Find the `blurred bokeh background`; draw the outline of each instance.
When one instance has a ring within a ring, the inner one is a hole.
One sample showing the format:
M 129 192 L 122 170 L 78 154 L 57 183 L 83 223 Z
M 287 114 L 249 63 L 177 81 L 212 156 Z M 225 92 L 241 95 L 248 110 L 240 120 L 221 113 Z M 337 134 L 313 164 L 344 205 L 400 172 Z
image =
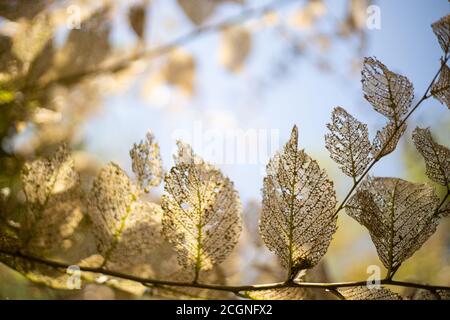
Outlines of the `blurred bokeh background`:
M 127 171 L 132 171 L 128 150 L 151 130 L 160 144 L 165 169 L 170 169 L 176 140 L 180 138 L 192 144 L 198 154 L 221 168 L 234 182 L 244 205 L 246 229 L 237 248 L 224 267 L 229 282 L 251 283 L 276 280 L 281 276 L 277 261 L 261 244 L 257 234 L 257 223 L 265 165 L 270 157 L 288 138 L 293 124 L 299 125 L 300 145 L 325 168 L 335 183 L 339 200 L 345 195 L 352 182 L 337 169 L 324 146 L 324 137 L 332 109 L 341 106 L 368 125 L 372 137 L 386 122 L 364 99 L 361 89 L 360 72 L 364 56 L 375 56 L 392 70 L 408 77 L 414 84 L 416 97 L 422 95 L 438 68 L 441 51 L 429 25 L 450 12 L 450 4 L 445 0 L 377 0 L 144 0 L 140 1 L 110 0 L 40 0 L 34 1 L 0 0 L 0 187 L 2 194 L 1 216 L 15 217 L 23 204 L 18 176 L 24 161 L 49 153 L 62 142 L 68 142 L 74 153 L 77 167 L 87 187 L 99 168 L 110 161 L 114 161 Z M 339 219 L 339 228 L 317 276 L 321 281 L 366 280 L 368 265 L 377 265 L 384 270 L 366 230 L 342 212 Z M 423 161 L 412 144 L 411 133 L 415 126 L 432 127 L 437 141 L 449 147 L 450 116 L 447 108 L 435 100 L 428 99 L 411 118 L 408 129 L 396 151 L 381 161 L 372 171 L 373 175 L 398 177 L 417 182 L 428 182 Z M 397 273 L 398 279 L 450 285 L 450 223 L 444 220 L 437 232 Z M 18 273 L 0 263 L 0 299 L 134 298 L 131 294 L 92 283 L 79 292 L 55 290 L 29 281 Z M 257 132 L 258 156 L 253 160 L 225 159 L 222 137 L 239 132 Z M 162 191 L 161 187 L 152 197 L 158 198 Z M 378 19 L 371 26 L 367 20 Z

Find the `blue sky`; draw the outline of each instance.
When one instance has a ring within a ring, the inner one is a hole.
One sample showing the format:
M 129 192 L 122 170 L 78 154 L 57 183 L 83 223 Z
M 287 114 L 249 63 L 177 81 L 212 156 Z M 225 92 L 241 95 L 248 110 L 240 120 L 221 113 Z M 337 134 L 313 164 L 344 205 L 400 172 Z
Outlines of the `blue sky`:
M 302 57 L 289 61 L 286 73 L 273 78 L 274 66 L 283 61 L 286 54 L 286 44 L 271 28 L 253 32 L 253 46 L 247 63 L 240 73 L 233 74 L 224 69 L 216 60 L 220 38 L 218 34 L 205 35 L 188 44 L 184 49 L 194 54 L 197 62 L 196 95 L 191 99 L 182 99 L 173 90 L 163 103 L 142 98 L 142 83 L 145 79 L 136 81 L 127 91 L 107 98 L 101 111 L 92 117 L 86 125 L 84 135 L 88 150 L 105 161 L 114 160 L 130 171 L 128 152 L 133 142 L 143 139 L 147 130 L 151 129 L 160 143 L 165 168 L 170 169 L 175 143 L 174 132 L 181 129 L 190 131 L 200 123 L 205 129 L 214 128 L 224 131 L 230 129 L 279 129 L 279 145 L 283 144 L 288 138 L 293 124 L 299 125 L 300 144 L 325 168 L 336 182 L 339 195 L 351 181 L 338 171 L 337 167 L 329 158 L 323 139 L 332 109 L 339 104 L 359 119 L 367 123 L 372 137 L 385 123 L 383 117 L 375 112 L 363 98 L 359 74 L 348 76 L 349 61 L 355 48 L 351 41 L 333 44 L 327 55 L 336 73 L 325 73 L 312 64 L 310 58 Z M 441 51 L 429 25 L 449 12 L 450 6 L 446 0 L 411 1 L 405 0 L 375 1 L 381 10 L 381 30 L 367 30 L 368 42 L 364 55 L 375 56 L 393 70 L 407 76 L 414 84 L 416 97 L 421 96 L 438 67 Z M 153 12 L 150 37 L 167 41 L 189 30 L 192 26 L 185 18 L 173 1 L 157 1 Z M 234 182 L 244 201 L 253 198 L 259 199 L 263 176 L 263 164 L 255 165 L 236 164 L 219 166 Z M 430 99 L 419 109 L 410 122 L 410 130 L 416 125 L 425 126 L 443 126 L 449 121 L 448 110 L 438 102 Z M 372 173 L 377 175 L 402 177 L 404 173 L 399 165 L 399 150 L 377 166 Z M 118 45 L 125 46 L 133 41 L 133 35 L 123 27 L 113 36 Z M 345 1 L 326 1 L 330 13 L 335 16 L 341 16 Z M 239 6 L 227 5 L 213 19 L 219 19 L 239 11 Z M 282 17 L 296 8 L 298 4 L 286 6 L 282 11 Z M 171 18 L 179 22 L 175 28 L 166 27 Z M 440 142 L 450 145 L 449 137 L 440 137 Z M 323 22 L 324 31 L 332 25 L 327 20 Z M 409 134 L 402 139 L 411 139 Z M 249 1 L 254 4 L 262 1 Z

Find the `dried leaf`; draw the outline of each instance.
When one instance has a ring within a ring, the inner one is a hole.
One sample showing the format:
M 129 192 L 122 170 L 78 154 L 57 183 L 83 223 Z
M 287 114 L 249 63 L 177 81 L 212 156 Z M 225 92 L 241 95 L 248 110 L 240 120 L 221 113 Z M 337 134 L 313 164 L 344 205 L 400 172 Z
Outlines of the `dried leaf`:
M 131 181 L 126 174 L 118 165 L 111 163 L 100 171 L 94 182 L 89 201 L 89 214 L 93 224 L 99 252 L 105 259 L 104 265 L 115 270 L 131 270 L 146 263 L 146 254 L 151 253 L 153 248 L 157 245 L 154 241 L 157 239 L 158 229 L 157 217 L 162 213 L 159 205 L 143 203 L 137 199 L 140 194 L 139 190 Z
M 415 292 L 415 293 L 413 297 L 414 300 L 450 300 L 450 290 L 436 290 L 432 291 L 428 290 L 420 289 Z
M 232 27 L 228 27 L 223 30 L 222 33 L 221 45 L 219 50 L 220 54 L 219 60 L 229 71 L 233 72 L 237 72 L 241 69 L 247 58 L 251 50 L 252 43 L 252 39 L 251 34 L 245 27 L 237 26 Z
M 450 150 L 434 141 L 429 128 L 423 129 L 417 127 L 414 131 L 412 136 L 416 147 L 419 152 L 424 158 L 426 166 L 426 175 L 432 180 L 442 185 L 447 186 L 450 182 Z
M 178 154 L 175 158 L 175 165 L 165 177 L 165 193 L 162 198 L 162 206 L 164 210 L 163 225 L 163 232 L 169 242 L 173 244 L 178 255 L 180 265 L 187 269 L 194 271 L 194 280 L 198 278 L 199 272 L 208 270 L 225 259 L 237 243 L 241 230 L 241 207 L 238 195 L 234 188 L 233 183 L 218 170 L 193 154 L 192 149 L 188 145 L 178 142 Z
M 105 59 L 110 51 L 109 36 L 111 29 L 111 23 L 109 17 L 109 7 L 99 9 L 88 18 L 81 23 L 81 28 L 71 30 L 63 47 L 59 52 L 57 58 L 58 69 L 60 74 L 66 76 L 77 74 L 90 69 L 95 68 Z
M 444 64 L 442 67 L 441 72 L 438 79 L 433 85 L 431 88 L 431 94 L 438 100 L 443 104 L 445 104 L 450 110 L 450 68 L 446 65 L 448 64 Z
M 147 7 L 145 5 L 141 4 L 135 4 L 129 8 L 128 16 L 128 20 L 131 27 L 139 39 L 143 39 L 144 37 L 145 28 L 146 14 Z
M 249 291 L 245 292 L 246 297 L 255 300 L 312 300 L 314 297 L 310 290 L 304 288 L 298 287 L 297 288 L 293 287 L 284 288 L 267 290 L 261 290 Z
M 33 253 L 52 251 L 63 246 L 65 240 L 69 239 L 74 232 L 83 217 L 82 210 L 82 195 L 79 186 L 79 177 L 74 168 L 74 162 L 64 144 L 50 157 L 36 160 L 25 164 L 22 171 L 22 182 L 27 201 L 27 213 L 22 224 L 21 231 L 25 249 Z
M 348 214 L 357 221 L 368 229 L 379 256 L 384 265 L 388 270 L 389 275 L 393 272 L 407 259 L 414 254 L 435 231 L 440 220 L 435 214 L 439 200 L 432 187 L 425 184 L 417 184 L 395 178 L 373 178 L 369 177 L 361 185 L 357 192 L 350 200 L 346 208 Z
M 392 291 L 388 289 L 383 287 L 379 288 L 371 288 L 360 286 L 354 287 L 342 288 L 338 289 L 339 293 L 343 295 L 346 300 L 402 300 L 402 297 Z
M 439 212 L 439 213 L 442 217 L 446 217 L 450 216 L 450 201 L 448 202 L 447 203 L 447 204 L 443 206 L 443 207 Z
M 36 16 L 33 20 L 22 22 L 20 25 L 18 33 L 13 39 L 13 47 L 12 49 L 14 53 L 20 60 L 26 64 L 30 64 L 42 50 L 50 39 L 53 33 L 51 22 L 48 15 L 43 14 Z
M 195 79 L 196 63 L 194 58 L 191 54 L 180 49 L 170 52 L 167 62 L 161 71 L 161 77 L 169 84 L 173 86 L 177 87 L 185 92 L 190 95 L 192 95 L 195 89 Z
M 440 45 L 445 54 L 449 53 L 450 47 L 450 15 L 447 15 L 431 25 L 433 30 L 433 31 L 438 39 Z
M 132 169 L 137 177 L 140 186 L 145 192 L 149 192 L 151 187 L 158 186 L 161 182 L 163 174 L 162 163 L 159 146 L 154 137 L 153 133 L 149 131 L 146 136 L 146 141 L 142 141 L 138 144 L 135 143 L 130 151 L 130 156 L 132 160 Z
M 213 1 L 207 0 L 177 0 L 178 4 L 184 12 L 187 17 L 196 25 L 200 25 L 204 23 L 212 14 L 218 5 L 228 2 L 243 4 L 243 0 L 217 0 Z
M 0 16 L 4 17 L 11 20 L 15 20 L 23 17 L 27 19 L 31 19 L 33 18 L 42 11 L 48 6 L 52 4 L 55 0 L 36 0 L 32 1 L 16 0 L 10 0 L 6 1 L 0 1 Z
M 321 170 L 316 161 L 311 159 L 304 151 L 298 149 L 298 128 L 294 126 L 290 139 L 284 147 L 283 151 L 277 154 L 272 158 L 267 166 L 267 175 L 264 180 L 263 197 L 263 209 L 260 224 L 260 232 L 263 240 L 269 249 L 277 254 L 282 264 L 289 272 L 289 276 L 295 276 L 299 270 L 313 267 L 326 252 L 336 229 L 337 216 L 333 216 L 336 203 L 336 199 L 332 181 L 328 180 L 325 171 Z
M 376 136 L 372 143 L 372 153 L 374 158 L 379 159 L 391 153 L 395 150 L 400 139 L 406 129 L 406 125 L 404 122 L 400 127 L 393 122 L 389 122 L 388 124 L 376 133 Z
M 409 111 L 413 97 L 413 85 L 406 77 L 392 72 L 382 63 L 374 58 L 369 57 L 364 59 L 364 65 L 362 73 L 362 83 L 364 95 L 366 100 L 371 103 L 374 109 L 388 118 L 398 125 L 401 120 Z
M 332 159 L 336 161 L 340 166 L 341 170 L 347 175 L 354 178 L 358 177 L 363 173 L 371 159 L 370 155 L 371 149 L 371 145 L 369 141 L 367 125 L 360 122 L 341 107 L 337 107 L 333 110 L 332 117 L 332 122 L 326 125 L 331 132 L 325 136 L 326 146 L 330 153 Z

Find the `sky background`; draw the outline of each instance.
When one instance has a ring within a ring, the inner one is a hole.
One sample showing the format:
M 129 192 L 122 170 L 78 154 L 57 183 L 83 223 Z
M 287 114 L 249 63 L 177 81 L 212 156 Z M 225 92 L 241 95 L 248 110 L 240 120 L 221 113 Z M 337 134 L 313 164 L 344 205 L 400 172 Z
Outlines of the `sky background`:
M 287 45 L 273 29 L 260 27 L 254 19 L 244 24 L 253 31 L 252 50 L 243 69 L 237 74 L 231 73 L 218 63 L 219 33 L 212 33 L 199 37 L 183 48 L 194 55 L 197 63 L 196 78 L 196 94 L 191 98 L 185 97 L 175 90 L 161 87 L 149 97 L 145 97 L 145 77 L 139 79 L 128 89 L 120 94 L 108 95 L 103 107 L 85 125 L 83 135 L 87 150 L 106 162 L 111 160 L 117 162 L 129 172 L 131 168 L 128 153 L 133 143 L 143 139 L 147 130 L 152 130 L 160 144 L 165 169 L 170 169 L 178 131 L 193 132 L 195 126 L 201 125 L 204 131 L 214 129 L 224 132 L 237 129 L 278 130 L 279 136 L 275 144 L 281 146 L 286 142 L 294 124 L 299 126 L 300 145 L 327 170 L 336 183 L 338 195 L 342 196 L 352 180 L 343 175 L 329 157 L 325 148 L 324 137 L 332 109 L 336 106 L 341 106 L 360 120 L 368 124 L 371 137 L 386 123 L 383 116 L 375 112 L 363 98 L 359 72 L 350 74 L 351 59 L 355 57 L 356 42 L 335 40 L 326 55 L 334 71 L 326 73 L 311 62 L 315 59 L 307 55 L 294 59 L 286 58 Z M 381 30 L 367 30 L 367 45 L 362 55 L 375 56 L 392 70 L 408 77 L 414 84 L 416 99 L 422 95 L 438 68 L 441 50 L 429 25 L 449 12 L 450 4 L 445 0 L 412 1 L 408 0 L 374 1 L 381 8 Z M 173 0 L 154 1 L 151 19 L 147 31 L 148 42 L 154 46 L 169 41 L 193 28 Z M 265 165 L 270 154 L 259 159 L 259 164 L 245 164 L 219 165 L 223 171 L 233 181 L 244 202 L 250 199 L 260 199 Z M 429 99 L 419 109 L 409 121 L 410 125 L 408 133 L 402 139 L 410 143 L 410 132 L 416 125 L 440 128 L 446 133 L 449 117 L 447 108 L 435 100 Z M 373 175 L 404 177 L 405 173 L 399 150 L 374 167 Z M 116 21 L 117 31 L 112 35 L 116 44 L 125 47 L 134 41 L 133 35 L 124 21 Z M 345 1 L 325 1 L 330 17 L 341 17 L 345 8 Z M 213 16 L 212 21 L 222 19 L 237 13 L 241 8 L 235 5 L 225 5 Z M 207 160 L 217 164 L 218 159 L 212 159 L 201 153 L 208 147 L 208 142 L 197 143 L 188 137 L 186 142 L 194 144 L 194 149 Z M 288 19 L 288 13 L 300 5 L 295 2 L 282 9 L 280 19 Z M 335 26 L 326 17 L 319 27 L 326 31 Z M 150 70 L 159 63 L 157 59 L 142 67 Z M 439 136 L 438 141 L 450 145 L 448 136 Z M 288 66 L 283 71 L 276 68 L 283 63 Z M 263 1 L 249 1 L 250 4 L 262 5 Z

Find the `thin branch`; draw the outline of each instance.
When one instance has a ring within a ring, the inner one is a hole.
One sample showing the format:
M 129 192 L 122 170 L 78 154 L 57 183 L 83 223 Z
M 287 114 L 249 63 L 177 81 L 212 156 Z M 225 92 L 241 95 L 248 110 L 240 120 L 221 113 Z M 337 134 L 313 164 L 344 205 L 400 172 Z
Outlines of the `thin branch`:
M 22 90 L 26 91 L 41 90 L 46 89 L 56 84 L 65 84 L 67 85 L 79 82 L 82 79 L 88 77 L 106 73 L 115 73 L 125 69 L 132 63 L 141 59 L 145 59 L 157 57 L 166 54 L 180 46 L 185 45 L 200 36 L 220 30 L 224 28 L 244 22 L 250 19 L 264 14 L 298 0 L 275 0 L 261 6 L 245 9 L 238 14 L 217 23 L 203 25 L 165 44 L 146 50 L 142 50 L 128 57 L 119 60 L 113 63 L 103 66 L 64 76 L 50 80 L 42 84 L 33 84 L 29 86 L 25 86 Z
M 441 64 L 439 69 L 433 78 L 423 95 L 410 111 L 395 129 L 393 133 L 386 142 L 378 153 L 381 154 L 385 150 L 396 135 L 409 118 L 418 108 L 424 101 L 431 97 L 430 91 L 432 87 L 442 70 L 444 66 L 450 58 L 450 55 L 445 55 L 445 58 L 441 60 Z M 347 194 L 334 213 L 333 216 L 334 218 L 345 206 L 350 197 L 362 181 L 372 168 L 382 157 L 375 157 L 366 169 L 361 175 L 353 184 L 351 188 Z
M 296 287 L 327 290 L 335 293 L 337 288 L 361 286 L 367 286 L 367 281 L 338 282 L 326 283 L 302 282 L 291 282 L 293 281 L 263 284 L 247 285 L 221 285 L 185 282 L 181 282 L 161 280 L 145 278 L 109 270 L 102 268 L 78 266 L 81 271 L 95 273 L 137 282 L 147 286 L 161 286 L 180 287 L 205 289 L 219 291 L 230 292 L 240 297 L 244 297 L 243 292 L 252 291 L 256 291 L 285 288 Z M 58 269 L 62 269 L 66 270 L 71 265 L 63 263 L 31 256 L 20 252 L 10 252 L 0 249 L 0 253 L 12 257 L 20 258 L 29 261 L 41 264 Z M 397 281 L 390 279 L 382 279 L 379 284 L 430 290 L 446 290 L 450 291 L 450 287 L 423 284 L 401 281 Z

